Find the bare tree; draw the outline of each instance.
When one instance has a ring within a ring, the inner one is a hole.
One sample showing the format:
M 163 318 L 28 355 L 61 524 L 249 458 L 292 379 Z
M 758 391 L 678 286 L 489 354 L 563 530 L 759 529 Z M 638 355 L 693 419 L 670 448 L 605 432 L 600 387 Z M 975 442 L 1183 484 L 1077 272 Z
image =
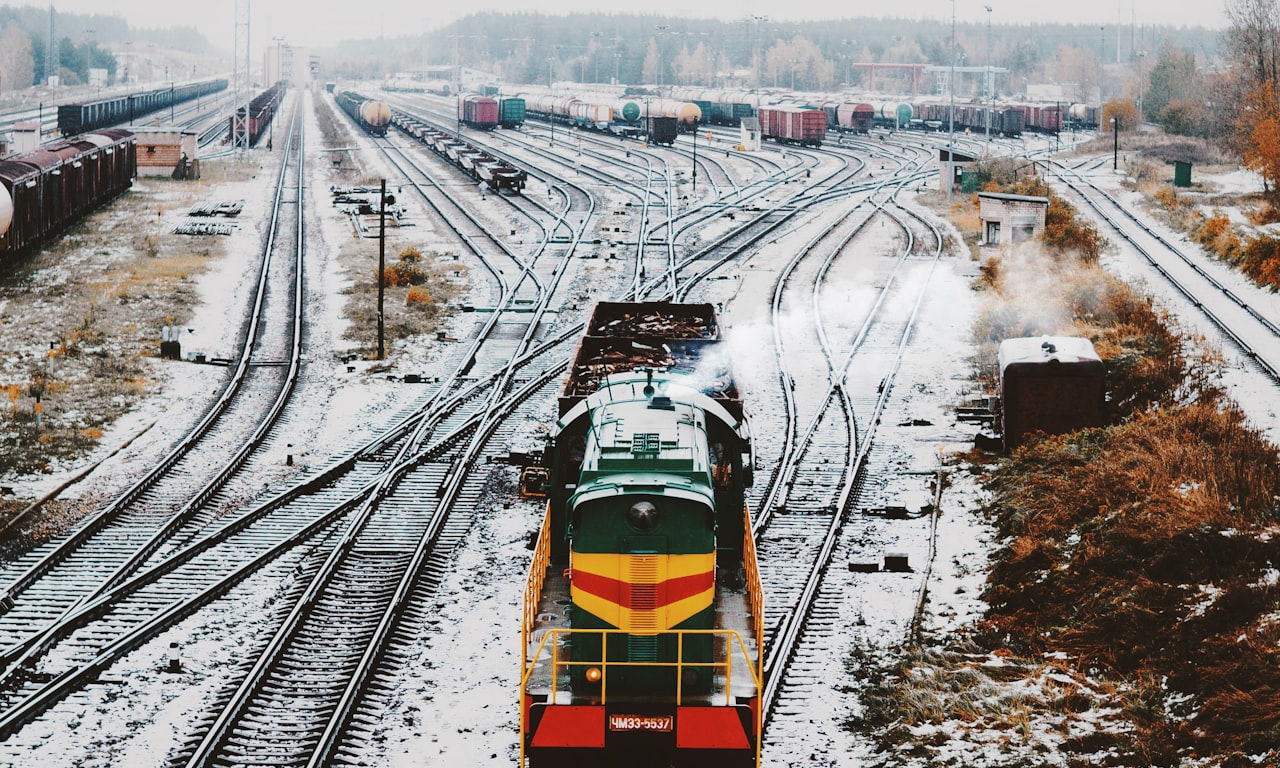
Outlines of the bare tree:
M 34 61 L 30 37 L 15 24 L 11 22 L 0 37 L 0 93 L 31 87 L 34 77 Z
M 1246 91 L 1269 81 L 1276 82 L 1280 73 L 1280 12 L 1277 6 L 1277 0 L 1227 0 L 1225 10 L 1230 25 L 1224 36 L 1224 43 L 1228 56 L 1239 70 Z

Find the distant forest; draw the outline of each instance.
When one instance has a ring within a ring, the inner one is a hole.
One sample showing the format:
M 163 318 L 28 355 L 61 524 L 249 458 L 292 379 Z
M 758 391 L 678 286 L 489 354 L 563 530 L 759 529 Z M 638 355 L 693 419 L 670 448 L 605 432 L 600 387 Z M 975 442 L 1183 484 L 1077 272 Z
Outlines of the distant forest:
M 105 69 L 113 80 L 117 77 L 120 65 L 112 51 L 127 43 L 142 48 L 156 46 L 192 52 L 212 52 L 211 43 L 194 27 L 159 29 L 141 29 L 132 27 L 119 15 L 62 13 L 45 7 L 0 5 L 0 93 L 43 84 L 49 74 L 57 74 L 65 86 L 87 83 L 89 68 Z M 56 59 L 50 60 L 50 38 L 55 41 Z
M 586 82 L 824 91 L 843 88 L 901 94 L 943 92 L 946 76 L 927 67 L 957 68 L 957 94 L 981 94 L 983 77 L 969 68 L 995 67 L 995 96 L 1024 95 L 1031 84 L 1052 83 L 1062 86 L 1066 98 L 1083 100 L 1132 92 L 1156 62 L 1174 53 L 1205 71 L 1218 63 L 1223 31 L 1197 27 L 1044 24 L 1008 26 L 991 13 L 990 23 L 964 23 L 955 27 L 941 21 L 853 18 L 835 21 L 784 23 L 757 16 L 735 21 L 605 13 L 562 16 L 525 12 L 476 14 L 426 33 L 348 41 L 330 48 L 308 50 L 318 59 L 320 78 L 382 80 L 396 73 L 432 68 L 438 74 L 455 66 L 486 73 L 509 83 Z M 114 82 L 122 75 L 121 51 L 160 48 L 197 54 L 230 63 L 230 53 L 215 50 L 197 28 L 138 29 L 117 15 L 53 13 L 52 37 L 56 42 L 56 67 L 49 67 L 50 15 L 49 8 L 0 6 L 0 92 L 29 87 L 55 71 L 66 86 L 87 82 L 89 67 L 106 69 Z M 201 73 L 215 68 L 202 63 Z
M 502 81 L 520 83 L 559 81 L 682 84 L 715 87 L 767 87 L 822 90 L 843 86 L 906 93 L 915 88 L 939 87 L 936 76 L 912 83 L 912 70 L 872 69 L 871 64 L 913 64 L 949 68 L 952 63 L 952 25 L 943 22 L 896 19 L 852 19 L 788 24 L 753 17 L 734 22 L 641 15 L 593 14 L 553 16 L 536 13 L 480 13 L 428 33 L 348 42 L 332 50 L 319 51 L 323 76 L 332 79 L 382 79 L 395 72 L 457 66 L 492 73 Z M 1182 50 L 1204 68 L 1217 61 L 1222 30 L 1181 27 L 1128 27 L 1056 24 L 1006 25 L 993 18 L 992 24 L 962 23 L 955 28 L 954 64 L 958 67 L 957 89 L 977 88 L 981 77 L 962 68 L 991 66 L 1008 70 L 996 76 L 996 91 L 1007 94 L 1024 91 L 1027 83 L 1056 82 L 1095 92 L 1100 83 L 1122 88 L 1111 70 L 1136 68 L 1154 61 L 1161 50 Z

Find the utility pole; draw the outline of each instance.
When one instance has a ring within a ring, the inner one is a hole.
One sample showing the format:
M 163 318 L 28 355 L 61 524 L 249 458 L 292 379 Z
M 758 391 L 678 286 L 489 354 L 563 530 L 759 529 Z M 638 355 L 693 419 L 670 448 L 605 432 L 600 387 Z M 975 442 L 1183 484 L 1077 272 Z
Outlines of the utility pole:
M 949 203 L 952 196 L 952 189 L 954 182 L 954 117 L 955 105 L 954 92 L 956 49 L 956 37 L 955 33 L 956 19 L 955 0 L 952 0 L 952 21 L 950 74 L 948 82 L 949 100 L 949 118 L 948 122 L 949 134 L 947 153 L 946 173 L 947 177 L 944 181 L 946 188 L 946 198 Z
M 385 223 L 386 201 L 386 180 L 382 178 L 380 188 L 379 213 L 379 257 L 377 278 L 378 282 L 377 331 L 377 360 L 385 360 L 384 333 L 385 253 Z

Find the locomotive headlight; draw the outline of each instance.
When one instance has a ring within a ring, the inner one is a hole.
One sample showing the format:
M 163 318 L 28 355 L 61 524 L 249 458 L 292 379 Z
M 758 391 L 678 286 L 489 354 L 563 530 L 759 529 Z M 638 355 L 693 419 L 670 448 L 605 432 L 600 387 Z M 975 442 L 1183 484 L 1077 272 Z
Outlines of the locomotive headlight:
M 601 668 L 592 666 L 586 670 L 584 676 L 587 682 L 595 684 L 601 681 L 602 675 Z
M 632 505 L 628 512 L 628 523 L 638 531 L 651 531 L 658 523 L 658 511 L 655 505 L 647 501 L 640 501 Z

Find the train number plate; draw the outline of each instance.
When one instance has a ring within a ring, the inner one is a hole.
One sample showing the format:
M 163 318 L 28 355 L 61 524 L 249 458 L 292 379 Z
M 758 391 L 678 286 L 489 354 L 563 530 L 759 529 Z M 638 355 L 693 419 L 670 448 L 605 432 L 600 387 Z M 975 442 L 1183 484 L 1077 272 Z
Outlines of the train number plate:
M 668 732 L 672 731 L 673 725 L 673 717 L 669 715 L 665 716 L 646 716 L 622 714 L 610 714 L 609 719 L 610 731 L 635 731 Z

